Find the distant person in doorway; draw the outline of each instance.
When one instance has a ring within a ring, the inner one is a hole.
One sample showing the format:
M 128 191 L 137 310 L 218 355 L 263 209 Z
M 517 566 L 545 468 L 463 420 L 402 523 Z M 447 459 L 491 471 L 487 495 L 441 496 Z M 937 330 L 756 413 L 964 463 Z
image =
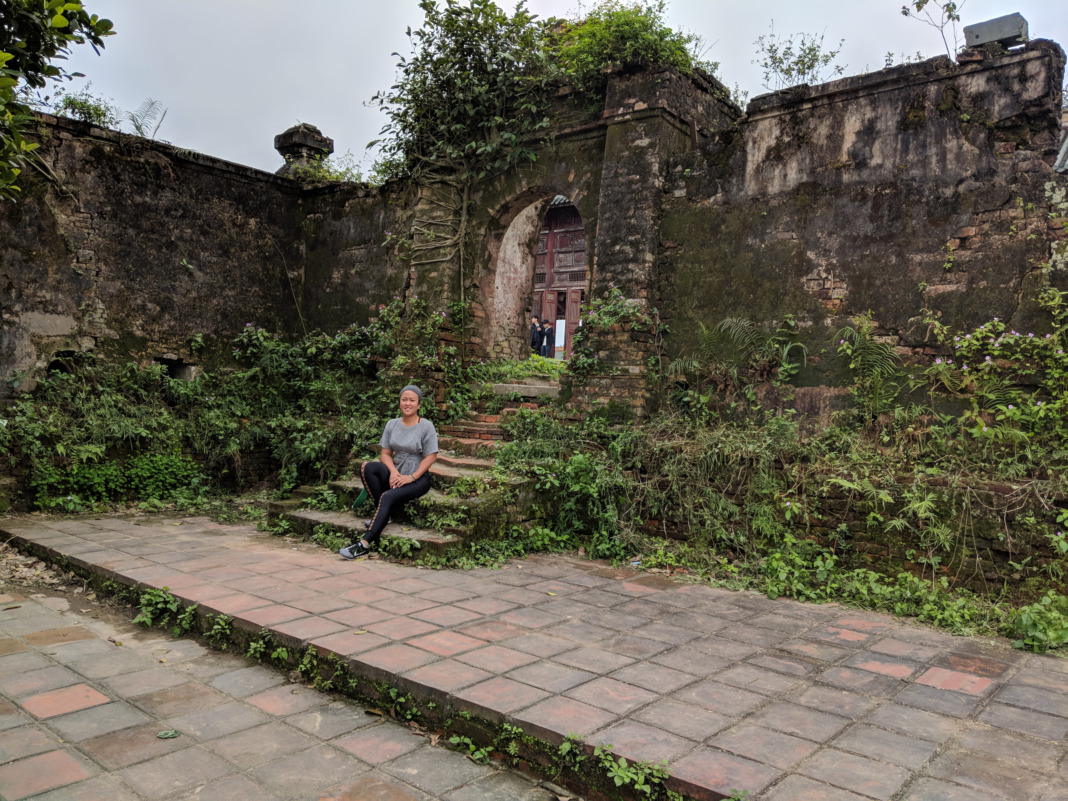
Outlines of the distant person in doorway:
M 542 341 L 540 355 L 547 358 L 555 358 L 555 330 L 547 317 L 542 323 L 541 329 Z
M 361 479 L 365 488 L 375 504 L 375 511 L 365 534 L 360 540 L 340 549 L 339 554 L 345 559 L 356 559 L 366 556 L 377 543 L 382 531 L 389 521 L 391 513 L 407 502 L 425 495 L 431 488 L 429 469 L 437 458 L 438 442 L 436 431 L 432 423 L 419 415 L 422 393 L 416 385 L 408 385 L 400 392 L 399 401 L 401 417 L 388 420 L 380 441 L 380 460 L 362 463 L 360 471 Z
M 541 326 L 538 316 L 532 316 L 530 328 L 530 344 L 532 353 L 540 355 L 542 341 Z

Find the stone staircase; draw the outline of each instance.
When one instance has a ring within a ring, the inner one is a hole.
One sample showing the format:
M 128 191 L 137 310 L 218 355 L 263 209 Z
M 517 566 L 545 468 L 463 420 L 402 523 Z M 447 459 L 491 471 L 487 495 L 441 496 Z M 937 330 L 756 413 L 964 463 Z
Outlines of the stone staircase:
M 511 397 L 499 414 L 489 414 L 482 410 L 470 411 L 465 419 L 438 427 L 440 453 L 430 470 L 432 489 L 428 494 L 408 505 L 384 529 L 383 536 L 411 540 L 421 552 L 441 555 L 471 539 L 499 535 L 522 515 L 525 481 L 518 479 L 502 482 L 491 473 L 495 463 L 493 452 L 507 437 L 500 423 L 508 415 L 522 408 L 537 409 L 538 405 L 529 399 L 558 394 L 558 385 L 541 382 L 493 385 L 494 395 Z M 268 506 L 269 518 L 286 520 L 296 533 L 309 538 L 319 526 L 325 526 L 351 541 L 361 536 L 365 530 L 365 521 L 370 514 L 370 503 L 357 512 L 350 509 L 362 490 L 362 482 L 357 478 L 333 480 L 327 486 L 337 497 L 339 510 L 331 511 L 301 508 L 309 497 L 318 491 L 313 487 L 299 487 L 288 500 L 271 502 Z M 438 520 L 434 528 L 417 525 L 415 520 Z
M 560 384 L 542 379 L 529 379 L 522 382 L 487 385 L 493 395 L 510 398 L 499 414 L 488 414 L 478 411 L 468 412 L 467 419 L 438 427 L 439 443 L 442 449 L 469 456 L 489 458 L 499 443 L 505 441 L 505 434 L 499 425 L 506 416 L 522 408 L 537 410 L 540 405 L 533 401 L 547 397 L 554 399 L 559 396 Z

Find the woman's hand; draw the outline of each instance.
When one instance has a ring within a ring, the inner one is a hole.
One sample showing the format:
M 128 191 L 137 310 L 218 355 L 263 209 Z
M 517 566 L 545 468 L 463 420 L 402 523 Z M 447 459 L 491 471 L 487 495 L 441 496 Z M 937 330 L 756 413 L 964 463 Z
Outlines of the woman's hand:
M 413 483 L 415 479 L 409 475 L 404 475 L 396 472 L 390 475 L 390 487 L 394 489 Z

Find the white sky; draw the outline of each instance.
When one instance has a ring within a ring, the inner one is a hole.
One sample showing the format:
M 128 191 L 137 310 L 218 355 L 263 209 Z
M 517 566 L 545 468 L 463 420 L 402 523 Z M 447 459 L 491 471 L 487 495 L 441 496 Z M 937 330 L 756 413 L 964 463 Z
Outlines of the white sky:
M 407 27 L 419 28 L 423 15 L 415 0 L 85 0 L 88 11 L 113 20 L 116 31 L 98 58 L 88 46 L 76 48 L 68 66 L 87 75 L 72 88 L 92 82 L 91 92 L 131 111 L 151 96 L 169 110 L 157 136 L 176 145 L 273 172 L 282 162 L 273 148 L 273 136 L 298 122 L 312 123 L 335 140 L 335 155 L 349 151 L 368 167 L 365 146 L 377 136 L 384 120 L 379 110 L 364 105 L 378 89 L 389 87 L 395 76 L 393 51 L 408 55 Z M 902 0 L 668 0 L 667 17 L 670 26 L 698 33 L 709 47 L 705 58 L 720 62 L 719 78 L 730 87 L 737 84 L 753 96 L 764 92 L 754 42 L 774 24 L 776 34 L 824 33 L 827 46 L 846 39 L 838 60 L 849 75 L 882 68 L 886 52 L 931 57 L 945 52 L 937 30 L 900 15 Z M 1031 38 L 1048 38 L 1068 47 L 1068 15 L 1061 0 L 964 0 L 961 24 L 970 24 L 1018 11 L 1028 20 Z M 540 16 L 572 16 L 579 9 L 576 0 L 529 0 L 528 8 Z

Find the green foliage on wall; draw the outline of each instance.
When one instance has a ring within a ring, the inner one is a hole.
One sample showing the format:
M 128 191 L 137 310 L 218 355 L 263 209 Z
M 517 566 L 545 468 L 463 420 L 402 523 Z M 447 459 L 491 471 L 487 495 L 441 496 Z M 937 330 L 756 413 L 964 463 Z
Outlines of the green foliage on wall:
M 608 65 L 634 63 L 672 67 L 684 74 L 691 74 L 697 65 L 712 73 L 717 65 L 701 61 L 697 53 L 701 46 L 701 39 L 692 33 L 675 31 L 666 25 L 664 18 L 666 3 L 662 0 L 646 0 L 642 2 L 624 2 L 620 0 L 600 0 L 580 20 L 560 26 L 557 63 L 564 79 L 588 93 L 601 92 L 605 84 L 604 68 Z
M 32 395 L 22 396 L 0 414 L 0 450 L 10 467 L 23 474 L 37 506 L 74 512 L 105 501 L 190 499 L 202 495 L 214 478 L 239 470 L 243 455 L 265 449 L 281 466 L 280 488 L 293 488 L 302 474 L 328 475 L 345 451 L 378 440 L 384 420 L 396 415 L 396 391 L 411 380 L 434 372 L 445 377 L 452 400 L 462 400 L 467 390 L 455 350 L 438 339 L 445 318 L 417 300 L 405 307 L 399 299 L 379 309 L 377 318 L 366 326 L 355 325 L 331 335 L 319 331 L 292 342 L 249 323 L 234 342 L 235 369 L 205 373 L 190 381 L 170 379 L 162 365 L 109 364 L 83 356 L 69 361 L 70 372 L 57 372 L 44 379 Z M 432 417 L 436 412 L 429 398 L 422 411 Z
M 67 71 L 53 62 L 63 60 L 74 45 L 89 43 L 95 48 L 103 47 L 103 39 L 112 34 L 112 23 L 88 12 L 79 0 L 0 0 L 0 96 L 0 199 L 12 199 L 18 191 L 15 182 L 36 146 L 23 139 L 22 133 L 32 118 L 29 107 L 19 95 L 20 90 L 43 88 L 49 80 L 61 80 L 71 77 Z

